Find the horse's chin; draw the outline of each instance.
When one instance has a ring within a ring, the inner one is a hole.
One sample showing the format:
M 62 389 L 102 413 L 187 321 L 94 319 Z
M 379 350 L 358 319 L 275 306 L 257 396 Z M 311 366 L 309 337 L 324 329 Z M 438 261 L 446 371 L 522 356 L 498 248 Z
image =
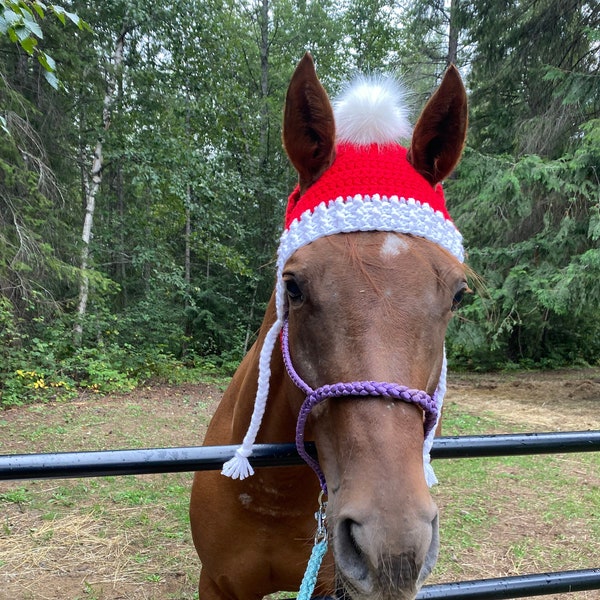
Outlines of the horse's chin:
M 336 600 L 414 600 L 421 586 L 420 585 L 402 589 L 386 589 L 376 588 L 366 592 L 355 585 L 342 576 L 337 576 L 337 587 Z

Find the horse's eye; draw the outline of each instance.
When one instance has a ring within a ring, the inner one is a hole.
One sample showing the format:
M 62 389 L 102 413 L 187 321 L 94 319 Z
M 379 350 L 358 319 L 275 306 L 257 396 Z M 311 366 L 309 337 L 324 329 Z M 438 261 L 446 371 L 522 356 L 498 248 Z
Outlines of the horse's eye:
M 293 279 L 286 279 L 285 283 L 287 294 L 291 302 L 299 302 L 303 300 L 303 295 L 301 290 L 297 282 Z
M 461 288 L 457 291 L 452 300 L 451 311 L 456 311 L 459 307 L 463 299 L 465 294 L 468 290 L 467 284 L 462 284 Z

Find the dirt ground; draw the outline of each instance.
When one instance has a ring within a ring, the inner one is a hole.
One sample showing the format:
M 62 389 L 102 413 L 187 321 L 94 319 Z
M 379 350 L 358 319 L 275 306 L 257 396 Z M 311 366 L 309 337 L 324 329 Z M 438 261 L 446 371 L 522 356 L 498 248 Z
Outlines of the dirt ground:
M 0 482 L 0 554 L 0 600 L 85 599 L 172 599 L 189 600 L 193 599 L 198 567 L 189 535 L 177 531 L 181 524 L 173 523 L 166 503 L 150 507 L 141 502 L 103 504 L 92 496 L 119 498 L 106 478 L 76 493 L 57 481 L 23 482 Z M 117 448 L 198 445 L 222 391 L 222 384 L 150 385 L 121 396 L 80 398 L 71 402 L 13 409 L 0 413 L 0 452 L 4 454 Z M 600 430 L 600 368 L 542 373 L 451 375 L 446 400 L 448 415 L 460 414 L 482 419 L 482 432 Z M 527 486 L 520 485 L 516 493 L 507 487 L 519 478 L 505 465 L 497 465 L 506 483 L 486 492 L 490 502 L 498 501 L 498 508 L 482 517 L 483 521 L 493 518 L 495 529 L 451 559 L 435 582 L 496 576 L 545 570 L 523 545 L 524 560 L 515 553 L 521 532 L 535 533 L 539 547 L 586 546 L 592 533 L 582 533 L 586 525 L 561 535 L 556 521 L 546 521 L 518 508 L 529 502 Z M 582 493 L 590 493 L 592 517 L 600 519 L 600 471 L 583 467 L 569 457 L 563 457 L 564 469 L 582 484 Z M 177 501 L 184 505 L 192 476 L 180 473 L 165 484 L 165 476 L 147 476 L 143 485 L 182 490 Z M 436 497 L 444 517 L 456 503 L 451 482 L 445 493 L 443 482 Z M 600 567 L 600 551 L 593 550 L 589 565 L 578 563 L 578 555 L 563 568 Z M 600 600 L 600 591 L 554 597 L 558 600 Z M 125 529 L 119 525 L 130 519 L 142 528 L 152 521 L 152 530 Z M 73 508 L 55 501 L 57 494 L 72 494 Z M 49 509 L 41 507 L 39 497 L 57 505 L 49 520 Z M 463 510 L 464 523 L 477 516 L 474 509 Z M 142 537 L 154 535 L 160 530 L 160 543 Z M 82 511 L 87 493 L 90 497 L 89 510 Z M 449 573 L 452 561 L 458 565 L 455 576 Z M 600 549 L 600 541 L 593 538 L 591 547 Z M 505 533 L 510 542 L 501 543 Z
M 505 423 L 512 423 L 531 431 L 563 431 L 597 429 L 600 424 L 600 369 L 586 369 L 582 370 L 561 370 L 545 372 L 520 372 L 516 374 L 478 374 L 474 375 L 452 374 L 447 393 L 447 401 L 452 402 L 474 414 L 487 411 Z

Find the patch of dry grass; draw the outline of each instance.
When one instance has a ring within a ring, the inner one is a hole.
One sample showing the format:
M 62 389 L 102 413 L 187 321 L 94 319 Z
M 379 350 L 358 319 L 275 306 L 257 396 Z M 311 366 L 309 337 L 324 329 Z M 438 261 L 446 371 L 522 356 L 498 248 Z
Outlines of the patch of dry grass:
M 140 572 L 139 565 L 133 564 L 128 536 L 117 531 L 109 531 L 105 518 L 99 519 L 91 514 L 80 514 L 58 517 L 50 521 L 41 521 L 37 526 L 32 527 L 31 516 L 26 513 L 13 513 L 8 519 L 9 536 L 0 538 L 0 561 L 2 565 L 2 575 L 5 580 L 20 577 L 36 577 L 43 571 L 58 574 L 95 571 L 97 577 L 115 583 Z M 119 515 L 112 515 L 119 519 L 124 512 L 129 512 L 133 509 L 120 509 Z
M 188 538 L 170 538 L 159 531 L 159 521 L 167 518 L 162 509 L 150 507 L 123 507 L 113 506 L 99 513 L 83 504 L 78 510 L 57 515 L 50 519 L 13 505 L 4 513 L 0 541 L 0 598 L 23 599 L 130 598 L 193 598 L 195 584 L 192 580 L 197 563 Z

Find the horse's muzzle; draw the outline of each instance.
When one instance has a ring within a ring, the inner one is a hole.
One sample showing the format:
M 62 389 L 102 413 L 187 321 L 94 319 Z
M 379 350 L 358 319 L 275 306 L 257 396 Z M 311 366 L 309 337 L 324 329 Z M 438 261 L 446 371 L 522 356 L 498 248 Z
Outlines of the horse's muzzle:
M 351 518 L 340 519 L 334 528 L 334 548 L 338 589 L 338 597 L 355 600 L 412 600 L 430 573 L 437 560 L 439 544 L 438 519 L 437 514 L 429 523 L 423 523 L 406 535 L 400 544 L 395 543 L 386 548 L 385 536 L 381 537 L 381 531 L 367 523 L 361 523 Z M 404 549 L 400 552 L 396 551 L 400 547 Z

